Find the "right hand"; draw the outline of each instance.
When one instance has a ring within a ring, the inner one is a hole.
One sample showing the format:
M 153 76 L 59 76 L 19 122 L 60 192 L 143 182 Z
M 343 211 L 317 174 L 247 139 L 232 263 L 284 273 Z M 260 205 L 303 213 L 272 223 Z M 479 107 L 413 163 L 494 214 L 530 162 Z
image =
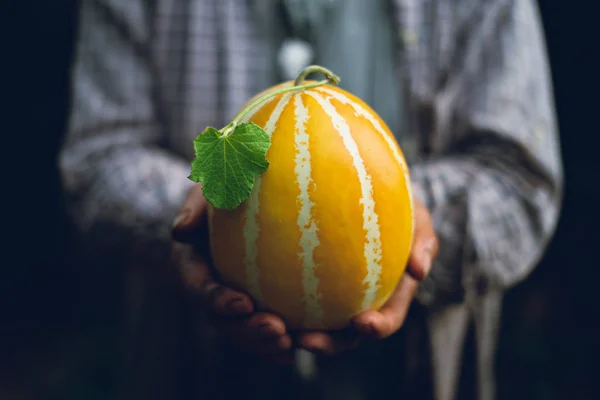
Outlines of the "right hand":
M 214 327 L 218 331 L 219 337 L 225 337 L 233 344 L 248 352 L 268 359 L 275 362 L 289 363 L 293 360 L 292 340 L 282 319 L 270 313 L 256 312 L 253 302 L 247 294 L 225 286 L 216 280 L 209 262 L 210 257 L 208 240 L 207 209 L 208 204 L 201 191 L 201 185 L 196 185 L 190 192 L 174 221 L 172 235 L 174 240 L 173 249 L 174 260 L 181 272 L 183 280 L 191 295 L 200 300 L 201 306 L 205 309 Z

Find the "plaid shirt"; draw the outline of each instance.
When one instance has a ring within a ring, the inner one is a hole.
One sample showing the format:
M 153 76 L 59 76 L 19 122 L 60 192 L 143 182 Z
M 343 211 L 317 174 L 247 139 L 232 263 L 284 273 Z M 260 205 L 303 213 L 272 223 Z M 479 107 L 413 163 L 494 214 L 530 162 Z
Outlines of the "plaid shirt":
M 555 229 L 560 209 L 563 177 L 549 68 L 541 25 L 534 0 L 394 0 L 395 19 L 403 61 L 402 75 L 411 119 L 409 124 L 416 146 L 402 146 L 410 160 L 415 193 L 431 210 L 441 247 L 429 277 L 421 286 L 417 299 L 427 305 L 441 305 L 476 298 L 493 289 L 501 290 L 522 280 L 534 269 Z M 73 217 L 83 232 L 111 232 L 95 243 L 99 251 L 132 242 L 168 243 L 171 220 L 192 184 L 187 178 L 193 153 L 192 140 L 204 126 L 223 126 L 253 94 L 276 82 L 272 67 L 277 63 L 272 49 L 280 45 L 281 38 L 272 33 L 278 29 L 268 15 L 276 10 L 269 1 L 215 0 L 83 0 L 76 57 L 73 72 L 73 105 L 68 133 L 60 158 L 60 166 Z

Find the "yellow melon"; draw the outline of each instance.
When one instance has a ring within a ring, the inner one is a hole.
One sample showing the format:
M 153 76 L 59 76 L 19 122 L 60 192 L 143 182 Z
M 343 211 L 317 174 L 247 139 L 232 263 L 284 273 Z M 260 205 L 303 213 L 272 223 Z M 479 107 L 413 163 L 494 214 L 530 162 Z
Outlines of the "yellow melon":
M 335 86 L 328 85 L 277 95 L 254 109 L 243 119 L 261 126 L 271 138 L 271 145 L 266 156 L 270 163 L 269 170 L 257 177 L 250 198 L 233 211 L 209 208 L 210 241 L 215 267 L 225 283 L 249 293 L 260 308 L 280 315 L 291 329 L 309 329 L 332 330 L 345 328 L 359 312 L 380 308 L 389 297 L 404 272 L 411 248 L 413 232 L 413 208 L 408 168 L 401 150 L 387 126 L 373 110 L 357 97 Z M 275 89 L 294 84 L 289 82 L 268 89 L 255 98 Z

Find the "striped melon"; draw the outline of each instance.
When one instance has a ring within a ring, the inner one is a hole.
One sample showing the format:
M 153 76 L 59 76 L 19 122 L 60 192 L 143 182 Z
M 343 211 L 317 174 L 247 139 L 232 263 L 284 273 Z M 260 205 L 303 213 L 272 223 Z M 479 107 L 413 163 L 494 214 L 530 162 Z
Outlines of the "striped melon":
M 409 256 L 413 232 L 413 208 L 408 168 L 402 153 L 387 126 L 371 108 L 355 96 L 335 86 L 327 85 L 301 91 L 277 95 L 256 108 L 243 119 L 261 126 L 271 138 L 271 146 L 268 151 L 269 169 L 257 178 L 250 198 L 233 211 L 209 208 L 210 239 L 214 264 L 223 281 L 250 294 L 260 308 L 280 315 L 291 329 L 309 329 L 332 330 L 345 328 L 359 312 L 379 308 L 388 299 L 404 271 Z M 284 83 L 257 95 L 255 99 L 270 91 L 292 83 Z

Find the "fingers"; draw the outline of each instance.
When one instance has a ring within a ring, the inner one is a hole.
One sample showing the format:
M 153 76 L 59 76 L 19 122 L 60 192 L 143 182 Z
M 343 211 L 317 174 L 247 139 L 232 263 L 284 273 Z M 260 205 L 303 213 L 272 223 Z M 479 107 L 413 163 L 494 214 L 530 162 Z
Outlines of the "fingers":
M 413 242 L 413 246 L 407 268 L 407 270 L 412 277 L 421 282 L 429 274 L 433 260 L 437 254 L 439 246 L 437 236 L 434 229 L 432 220 L 429 212 L 425 206 L 419 202 L 415 200 L 415 226 Z
M 272 314 L 262 312 L 254 313 L 254 307 L 253 303 L 248 295 L 223 285 L 215 280 L 211 271 L 204 259 L 193 251 L 192 246 L 176 242 L 174 249 L 182 274 L 184 282 L 192 295 L 199 299 L 200 304 L 206 309 L 210 321 L 219 334 L 226 338 L 234 345 L 248 352 L 262 357 L 266 357 L 273 362 L 286 363 L 294 357 L 286 353 L 291 352 L 292 340 L 282 319 Z
M 272 362 L 283 364 L 290 364 L 294 359 L 294 351 L 292 347 L 292 338 L 287 334 L 276 338 L 272 338 L 261 340 L 251 341 L 247 344 L 243 344 L 241 347 L 249 353 Z
M 215 325 L 218 329 L 226 334 L 237 335 L 242 335 L 251 339 L 268 339 L 277 338 L 283 336 L 287 333 L 285 324 L 280 318 L 272 314 L 260 312 L 254 314 L 250 317 L 245 319 L 233 318 L 216 318 Z
M 175 240 L 182 242 L 190 242 L 197 236 L 199 228 L 206 216 L 207 207 L 208 203 L 202 192 L 202 185 L 196 184 L 189 193 L 173 221 L 172 235 Z
M 226 316 L 241 316 L 248 315 L 253 312 L 253 305 L 251 299 L 247 295 L 243 293 L 224 286 L 212 280 L 207 280 L 201 289 L 200 294 L 203 299 L 204 303 L 208 305 L 209 311 L 217 315 Z
M 205 221 L 207 202 L 202 193 L 201 185 L 196 185 L 189 193 L 175 219 L 172 233 L 175 240 L 182 242 L 188 242 L 194 239 L 195 248 L 178 243 L 174 244 L 175 251 L 179 254 L 180 258 L 178 263 L 182 269 L 184 281 L 192 291 L 194 295 L 199 297 L 203 305 L 205 305 L 210 313 L 226 316 L 247 315 L 253 312 L 252 302 L 248 295 L 222 285 L 214 279 L 213 275 L 205 258 L 200 255 L 198 250 L 204 250 L 203 254 L 207 254 L 205 247 L 208 241 L 207 236 L 201 240 L 200 231 Z
M 334 355 L 353 348 L 357 346 L 361 337 L 372 339 L 384 339 L 395 333 L 404 323 L 417 288 L 419 282 L 407 274 L 401 280 L 393 294 L 380 310 L 364 312 L 353 319 L 353 329 L 348 329 L 338 333 L 312 332 L 298 334 L 298 342 L 299 346 L 309 351 L 326 355 Z
M 364 312 L 353 319 L 353 329 L 347 329 L 341 332 L 332 333 L 314 332 L 300 333 L 297 340 L 300 347 L 312 352 L 332 356 L 351 349 L 358 345 L 361 337 L 372 339 L 384 339 L 396 332 L 403 324 L 407 315 L 419 282 L 407 274 L 401 280 L 393 294 L 380 310 Z
M 179 243 L 175 243 L 173 249 L 176 265 L 180 268 L 183 280 L 190 293 L 195 297 L 199 298 L 200 302 L 207 310 L 211 314 L 226 316 L 245 316 L 251 314 L 254 309 L 253 303 L 248 295 L 222 285 L 214 279 L 212 272 L 204 258 L 194 251 L 192 246 Z
M 247 318 L 240 318 L 214 317 L 213 324 L 220 334 L 227 338 L 231 343 L 253 354 L 265 357 L 272 358 L 274 362 L 285 363 L 288 358 L 287 353 L 291 352 L 292 346 L 292 340 L 286 329 L 284 322 L 278 317 L 274 315 L 266 313 L 257 313 Z
M 234 334 L 220 330 L 219 333 L 224 338 L 232 345 L 245 352 L 278 363 L 286 363 L 293 360 L 293 355 L 292 340 L 289 334 L 276 337 L 258 338 L 251 336 L 246 336 L 238 332 Z
M 403 324 L 406 318 L 411 303 L 415 294 L 418 282 L 410 276 L 405 275 L 401 280 L 393 294 L 380 310 L 376 311 L 367 311 L 357 316 L 353 321 L 356 328 L 361 335 L 371 339 L 380 339 L 387 338 L 398 330 Z
M 431 268 L 433 260 L 437 254 L 439 246 L 429 211 L 422 203 L 415 201 L 415 226 L 413 244 L 407 268 L 408 273 L 403 276 L 391 297 L 382 308 L 376 311 L 367 311 L 354 318 L 354 326 L 362 336 L 373 339 L 382 339 L 388 337 L 400 329 L 404 322 L 415 294 L 419 282 L 426 278 Z
M 330 333 L 322 332 L 305 332 L 298 334 L 297 340 L 299 347 L 303 348 L 311 352 L 331 356 L 355 348 L 359 343 L 360 337 L 357 331 L 353 329 L 348 329 L 343 331 Z
M 277 363 L 288 363 L 293 361 L 292 340 L 282 319 L 274 315 L 266 313 L 255 313 L 253 302 L 247 294 L 223 285 L 215 279 L 208 262 L 201 254 L 210 254 L 200 247 L 208 243 L 206 224 L 207 202 L 202 193 L 201 186 L 197 185 L 190 192 L 174 221 L 172 235 L 175 240 L 173 247 L 177 264 L 180 269 L 185 283 L 189 290 L 206 310 L 210 320 L 220 336 L 227 338 L 230 343 L 251 353 Z

